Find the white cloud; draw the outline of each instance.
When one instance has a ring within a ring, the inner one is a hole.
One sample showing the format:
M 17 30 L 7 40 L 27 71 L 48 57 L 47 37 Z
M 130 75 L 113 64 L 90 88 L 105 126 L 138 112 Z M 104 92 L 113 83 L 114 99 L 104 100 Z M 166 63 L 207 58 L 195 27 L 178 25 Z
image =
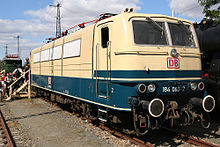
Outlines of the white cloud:
M 93 19 L 103 13 L 109 12 L 112 13 L 121 13 L 121 11 L 127 7 L 132 8 L 136 8 L 134 9 L 138 10 L 141 8 L 136 5 L 141 2 L 138 0 L 79 0 L 54 0 L 54 5 L 58 4 L 57 3 L 57 2 L 61 2 L 62 7 L 61 8 L 61 17 L 62 23 L 61 25 L 63 29 L 64 30 L 78 23 L 86 21 Z M 54 7 L 47 6 L 46 8 L 35 11 L 34 10 L 26 11 L 25 14 L 32 15 L 30 16 L 37 17 L 41 22 L 46 23 L 55 23 L 56 13 L 56 8 Z
M 215 10 L 219 8 L 220 8 L 220 2 L 210 7 L 211 10 L 214 10 L 215 8 Z
M 0 19 L 0 28 L 1 28 L 0 32 L 1 34 L 8 33 L 18 33 L 24 35 L 37 36 L 43 33 L 43 35 L 48 34 L 48 31 L 51 30 L 50 25 L 41 23 L 37 20 L 4 20 Z
M 32 49 L 40 45 L 39 38 L 44 39 L 50 34 L 52 34 L 53 30 L 52 30 L 50 25 L 41 23 L 40 22 L 39 20 L 6 20 L 0 19 L 0 38 L 1 58 L 4 57 L 5 53 L 4 55 L 5 50 L 3 50 L 6 44 L 8 44 L 8 53 L 11 54 L 17 54 L 17 41 L 15 37 L 18 35 L 20 35 L 21 36 L 20 41 L 20 56 L 23 58 L 28 57 L 31 49 Z
M 18 35 L 22 36 L 21 37 L 20 42 L 20 50 L 21 48 L 20 54 L 22 58 L 29 56 L 30 50 L 38 46 L 48 37 L 54 37 L 55 33 L 56 8 L 47 6 L 38 10 L 29 10 L 24 12 L 24 14 L 33 17 L 32 19 L 28 20 L 24 20 L 20 19 L 16 20 L 12 20 L 0 19 L 0 39 L 1 57 L 3 57 L 3 50 L 2 49 L 7 43 L 9 47 L 9 53 L 17 53 L 17 42 L 14 37 Z M 108 12 L 115 13 L 120 13 L 124 8 L 129 7 L 135 8 L 137 10 L 141 9 L 137 5 L 141 2 L 138 0 L 79 0 L 54 0 L 54 5 L 56 5 L 58 1 L 62 3 L 61 12 L 61 26 L 63 31 L 79 23 L 88 21 L 98 17 L 100 14 Z
M 31 15 L 33 17 L 37 18 L 42 22 L 46 23 L 50 23 L 54 22 L 55 19 L 52 18 L 55 18 L 56 14 L 55 8 L 54 10 L 52 7 L 48 6 L 45 8 L 44 8 L 37 10 L 29 10 L 24 12 L 25 15 Z
M 203 13 L 202 15 L 203 7 L 199 5 L 198 0 L 171 0 L 170 3 L 170 8 L 174 10 L 174 12 L 182 16 L 184 16 L 188 17 L 192 19 L 196 19 L 200 18 L 200 19 L 204 17 Z

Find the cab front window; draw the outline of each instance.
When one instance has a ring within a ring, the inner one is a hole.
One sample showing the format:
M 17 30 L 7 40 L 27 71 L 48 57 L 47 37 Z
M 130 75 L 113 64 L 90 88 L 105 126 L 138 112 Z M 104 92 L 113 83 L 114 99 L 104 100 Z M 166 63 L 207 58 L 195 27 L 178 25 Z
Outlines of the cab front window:
M 133 22 L 132 20 L 133 26 L 134 38 L 134 42 L 137 44 L 141 44 L 158 45 L 167 45 L 168 43 L 166 37 L 165 31 L 165 27 L 164 23 L 160 22 L 145 21 L 141 20 L 134 20 Z
M 172 40 L 172 43 L 173 45 L 182 46 L 195 47 L 195 43 L 192 32 L 191 33 L 190 26 L 188 25 L 186 25 L 182 23 L 175 24 L 177 23 L 168 23 L 169 27 Z
M 196 46 L 194 34 L 193 34 L 191 26 L 189 24 L 185 24 L 181 21 L 176 22 L 178 23 L 166 22 L 154 21 L 154 20 L 148 17 L 147 16 L 146 20 L 133 20 L 132 22 L 134 39 L 134 43 L 138 45 L 161 45 L 178 46 L 182 46 L 186 47 L 195 48 Z

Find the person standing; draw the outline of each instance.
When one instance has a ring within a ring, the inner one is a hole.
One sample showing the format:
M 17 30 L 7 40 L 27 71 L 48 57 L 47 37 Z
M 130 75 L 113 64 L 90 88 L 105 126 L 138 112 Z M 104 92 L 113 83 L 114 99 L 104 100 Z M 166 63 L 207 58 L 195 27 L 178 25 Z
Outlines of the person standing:
M 30 66 L 29 58 L 27 56 L 25 60 L 26 60 L 26 62 L 24 66 L 24 70 L 25 72 L 29 70 Z M 28 78 L 28 73 L 26 73 L 25 75 L 25 79 L 27 82 Z

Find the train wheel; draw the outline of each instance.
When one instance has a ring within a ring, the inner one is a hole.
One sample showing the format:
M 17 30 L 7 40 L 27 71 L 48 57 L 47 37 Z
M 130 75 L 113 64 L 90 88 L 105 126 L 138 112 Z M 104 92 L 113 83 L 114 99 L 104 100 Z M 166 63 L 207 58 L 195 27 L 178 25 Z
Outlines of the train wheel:
M 192 111 L 189 111 L 190 119 L 189 125 L 192 125 L 194 123 L 195 119 L 195 117 Z
M 202 112 L 200 116 L 201 122 L 202 127 L 207 129 L 208 128 L 210 127 L 210 118 L 208 113 L 203 114 Z
M 150 119 L 149 115 L 138 114 L 134 111 L 136 110 L 133 110 L 133 118 L 134 128 L 137 135 L 137 136 L 144 135 L 149 131 L 150 123 Z
M 189 111 L 187 111 L 184 109 L 182 109 L 180 113 L 181 114 L 180 117 L 180 124 L 181 126 L 185 126 L 189 124 L 190 122 L 190 116 L 188 112 Z
M 159 124 L 158 120 L 154 119 L 151 119 L 150 124 L 150 126 L 152 130 L 159 129 Z

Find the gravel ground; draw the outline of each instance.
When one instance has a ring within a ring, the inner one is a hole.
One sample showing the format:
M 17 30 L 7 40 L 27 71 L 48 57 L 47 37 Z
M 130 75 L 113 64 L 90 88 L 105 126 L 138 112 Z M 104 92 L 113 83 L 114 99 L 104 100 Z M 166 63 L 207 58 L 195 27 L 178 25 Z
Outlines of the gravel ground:
M 125 146 L 133 146 L 127 141 L 117 138 L 98 128 L 76 117 L 71 114 L 40 99 L 34 99 L 30 100 L 24 99 L 16 100 L 2 104 L 1 104 L 0 108 L 2 111 L 13 135 L 18 146 L 56 147 L 64 146 L 66 147 L 71 146 L 69 147 L 78 146 L 76 147 L 85 146 L 97 147 Z
M 18 146 L 49 147 L 72 146 L 70 147 L 77 146 L 77 147 L 84 146 L 92 146 L 97 147 L 101 146 L 105 147 L 116 146 L 124 147 L 135 146 L 130 144 L 129 142 L 118 138 L 83 120 L 63 110 L 48 103 L 41 99 L 34 99 L 30 100 L 26 99 L 21 99 L 19 100 L 14 100 L 10 102 L 2 103 L 0 104 L 0 108 L 5 116 L 8 124 L 16 142 Z M 220 147 L 220 123 L 213 123 L 209 129 L 202 129 L 200 125 L 195 125 L 187 127 L 181 128 L 180 131 L 193 136 L 197 138 L 202 139 L 208 142 L 214 143 Z M 157 130 L 150 133 L 146 137 L 146 141 L 151 143 L 157 146 L 191 146 L 180 140 L 175 139 L 169 135 L 168 135 L 166 131 Z

